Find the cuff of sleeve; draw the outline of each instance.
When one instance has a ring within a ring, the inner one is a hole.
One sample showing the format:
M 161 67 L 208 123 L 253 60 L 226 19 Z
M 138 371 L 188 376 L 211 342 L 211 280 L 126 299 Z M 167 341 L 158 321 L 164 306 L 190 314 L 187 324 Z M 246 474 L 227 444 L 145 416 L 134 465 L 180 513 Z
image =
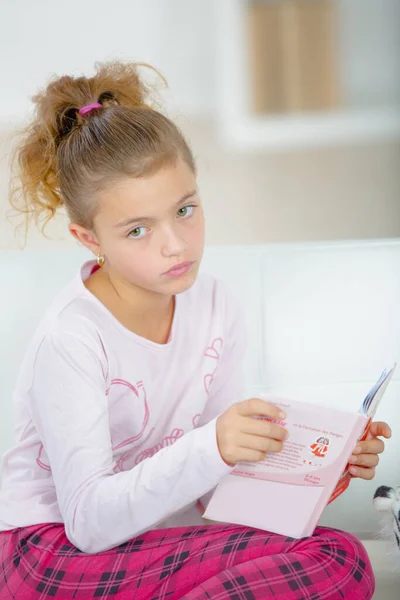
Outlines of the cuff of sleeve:
M 203 431 L 203 435 L 201 441 L 199 450 L 202 454 L 203 459 L 205 464 L 212 474 L 211 479 L 216 482 L 215 486 L 221 478 L 230 473 L 236 467 L 228 465 L 222 458 L 218 448 L 216 428 L 217 417 L 211 421 L 202 427 Z

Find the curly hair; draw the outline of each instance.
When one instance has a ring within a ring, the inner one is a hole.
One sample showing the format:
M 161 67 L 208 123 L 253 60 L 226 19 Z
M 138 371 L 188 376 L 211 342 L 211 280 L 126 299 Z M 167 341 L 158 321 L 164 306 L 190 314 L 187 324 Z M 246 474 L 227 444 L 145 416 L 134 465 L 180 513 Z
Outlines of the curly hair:
M 149 88 L 139 76 L 138 67 L 148 67 L 160 75 L 153 67 L 140 63 L 124 63 L 116 61 L 97 65 L 94 77 L 82 77 L 63 76 L 54 78 L 45 89 L 34 96 L 35 111 L 33 120 L 24 131 L 15 149 L 14 159 L 17 175 L 10 194 L 10 201 L 14 209 L 27 217 L 27 223 L 32 219 L 43 228 L 56 213 L 60 206 L 64 205 L 70 220 L 89 229 L 93 228 L 93 219 L 97 209 L 96 194 L 123 176 L 138 177 L 149 175 L 166 164 L 173 164 L 179 157 L 194 171 L 195 167 L 193 155 L 179 128 L 159 110 L 156 104 L 148 102 Z M 102 104 L 82 117 L 79 108 L 95 102 Z

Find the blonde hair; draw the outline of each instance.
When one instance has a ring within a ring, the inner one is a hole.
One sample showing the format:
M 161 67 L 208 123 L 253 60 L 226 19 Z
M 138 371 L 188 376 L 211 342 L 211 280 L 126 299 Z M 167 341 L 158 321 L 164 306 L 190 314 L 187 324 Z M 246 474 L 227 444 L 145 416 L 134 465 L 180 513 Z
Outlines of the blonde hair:
M 39 92 L 33 99 L 36 106 L 33 120 L 25 130 L 15 150 L 14 163 L 17 173 L 16 182 L 11 190 L 10 201 L 15 210 L 26 215 L 27 223 L 31 219 L 45 226 L 63 204 L 71 221 L 89 229 L 93 228 L 93 219 L 97 209 L 96 194 L 122 176 L 141 177 L 151 174 L 166 164 L 172 164 L 180 157 L 194 171 L 195 167 L 193 155 L 181 132 L 173 122 L 146 102 L 150 91 L 138 75 L 138 67 L 145 66 L 160 74 L 152 67 L 138 63 L 123 63 L 115 61 L 96 65 L 96 74 L 91 78 L 64 76 L 53 79 L 44 91 Z M 95 102 L 101 103 L 101 108 L 95 108 L 83 117 L 79 112 L 79 108 Z

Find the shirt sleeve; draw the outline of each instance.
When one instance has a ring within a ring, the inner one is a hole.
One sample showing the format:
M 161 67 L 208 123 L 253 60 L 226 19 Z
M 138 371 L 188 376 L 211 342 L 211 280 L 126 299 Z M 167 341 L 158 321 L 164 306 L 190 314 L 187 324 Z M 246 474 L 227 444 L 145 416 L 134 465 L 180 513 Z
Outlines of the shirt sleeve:
M 215 419 L 183 436 L 173 445 L 165 448 L 128 471 L 115 474 L 110 430 L 104 366 L 100 352 L 76 335 L 56 332 L 44 337 L 36 358 L 31 389 L 32 405 L 32 417 L 48 457 L 59 506 L 69 540 L 83 552 L 96 553 L 119 545 L 144 532 L 196 500 L 215 486 L 230 469 L 223 461 L 217 448 Z
M 233 404 L 245 400 L 244 391 L 244 361 L 247 339 L 245 314 L 243 310 L 228 294 L 224 312 L 226 316 L 225 338 L 220 362 L 214 375 L 207 404 L 204 412 L 200 421 L 200 425 L 207 423 L 215 419 Z M 205 509 L 214 491 L 213 488 L 199 499 L 201 507 Z

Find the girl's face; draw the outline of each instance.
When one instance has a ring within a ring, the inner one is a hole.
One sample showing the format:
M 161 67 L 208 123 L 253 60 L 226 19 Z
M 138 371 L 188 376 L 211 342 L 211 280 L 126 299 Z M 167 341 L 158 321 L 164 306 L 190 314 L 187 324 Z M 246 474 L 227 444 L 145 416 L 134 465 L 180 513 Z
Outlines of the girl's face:
M 204 216 L 197 188 L 195 175 L 183 160 L 177 160 L 175 165 L 163 167 L 157 172 L 149 176 L 140 178 L 123 178 L 100 194 L 98 211 L 94 221 L 94 233 L 75 235 L 96 254 L 104 255 L 106 260 L 103 268 L 114 278 L 125 284 L 161 294 L 172 295 L 182 292 L 191 287 L 196 278 L 202 257 L 204 245 Z M 84 229 L 76 225 L 70 225 L 71 233 Z M 167 273 L 173 268 L 186 262 L 182 269 Z

